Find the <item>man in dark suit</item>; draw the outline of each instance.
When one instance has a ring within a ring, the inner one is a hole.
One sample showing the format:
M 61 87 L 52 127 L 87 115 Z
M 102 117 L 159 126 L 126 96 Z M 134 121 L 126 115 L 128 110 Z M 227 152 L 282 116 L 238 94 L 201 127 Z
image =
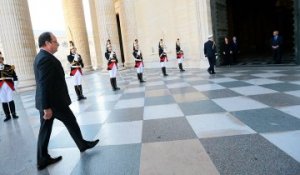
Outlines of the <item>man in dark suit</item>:
M 206 58 L 207 56 L 209 63 L 210 67 L 207 70 L 209 74 L 215 74 L 214 65 L 215 67 L 216 59 L 216 46 L 214 41 L 213 40 L 213 35 L 209 35 L 208 37 L 208 41 L 206 43 L 205 41 L 204 48 L 204 54 Z
M 281 63 L 282 51 L 282 43 L 283 41 L 281 36 L 279 36 L 279 32 L 276 30 L 274 31 L 273 32 L 273 36 L 271 40 L 271 44 L 273 53 L 273 58 L 275 62 L 275 64 L 279 64 Z
M 59 44 L 55 36 L 49 32 L 45 32 L 40 35 L 38 39 L 40 50 L 35 59 L 34 64 L 34 70 L 36 82 L 36 107 L 40 112 L 40 128 L 38 137 L 37 154 L 37 164 L 39 171 L 45 168 L 49 165 L 57 162 L 61 160 L 63 156 L 60 156 L 52 159 L 48 153 L 48 145 L 51 133 L 54 118 L 55 118 L 63 122 L 81 152 L 82 152 L 95 146 L 99 141 L 98 139 L 94 141 L 87 141 L 83 139 L 79 126 L 73 113 L 69 107 L 71 101 L 68 92 L 64 71 L 60 62 L 53 54 L 57 51 Z

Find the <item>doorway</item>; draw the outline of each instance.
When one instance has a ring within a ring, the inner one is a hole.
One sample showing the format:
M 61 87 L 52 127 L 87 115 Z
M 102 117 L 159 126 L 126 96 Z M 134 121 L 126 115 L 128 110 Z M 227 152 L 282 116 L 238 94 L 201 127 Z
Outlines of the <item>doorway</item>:
M 124 55 L 124 51 L 122 37 L 121 27 L 119 14 L 116 14 L 117 25 L 118 31 L 119 40 L 120 46 L 121 57 L 122 63 L 123 68 L 124 66 L 125 60 Z
M 253 0 L 249 1 L 233 0 L 212 0 L 211 3 L 212 10 L 213 30 L 216 37 L 217 46 L 221 46 L 218 48 L 220 49 L 224 41 L 224 37 L 227 36 L 231 39 L 234 35 L 238 38 L 240 49 L 239 62 L 249 62 L 258 61 L 265 62 L 272 61 L 272 55 L 270 43 L 273 30 L 279 30 L 281 36 L 283 36 L 283 62 L 286 63 L 295 61 L 295 50 L 294 13 L 294 0 Z

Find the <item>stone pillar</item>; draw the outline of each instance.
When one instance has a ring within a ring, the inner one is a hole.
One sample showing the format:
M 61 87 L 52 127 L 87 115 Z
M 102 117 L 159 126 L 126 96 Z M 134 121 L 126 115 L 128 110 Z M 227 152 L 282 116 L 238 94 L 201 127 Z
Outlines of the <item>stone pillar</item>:
M 196 0 L 197 4 L 197 9 L 198 21 L 199 35 L 199 39 L 200 43 L 204 44 L 207 40 L 207 36 L 211 34 L 213 34 L 212 25 L 211 13 L 210 0 L 201 0 L 203 1 Z M 204 55 L 202 51 L 201 56 L 202 59 Z
M 92 68 L 90 55 L 88 38 L 85 21 L 83 7 L 82 0 L 63 0 L 62 2 L 64 10 L 64 15 L 66 27 L 67 35 L 69 41 L 73 41 L 77 49 L 78 53 L 82 56 L 85 67 L 85 69 L 89 69 L 88 70 Z
M 102 53 L 101 48 L 100 40 L 99 31 L 97 23 L 98 19 L 96 11 L 96 4 L 95 0 L 89 0 L 90 12 L 92 21 L 92 25 L 93 35 L 95 46 L 96 55 L 97 65 L 96 67 L 100 69 L 106 67 L 104 66 L 103 65 L 103 57 L 104 53 Z M 103 40 L 102 42 L 104 42 Z
M 36 55 L 36 49 L 29 10 L 28 4 L 27 0 L 0 0 L 0 19 L 1 23 L 0 28 L 0 39 L 2 43 L 3 50 L 2 51 L 3 55 L 5 58 L 5 63 L 15 65 L 17 74 L 19 78 L 19 87 L 23 87 L 35 85 L 33 67 L 33 62 Z
M 113 50 L 115 51 L 119 60 L 119 64 L 121 65 L 121 57 L 119 39 L 117 26 L 115 9 L 114 6 L 114 2 L 111 0 L 97 0 L 95 1 L 96 7 L 97 23 L 99 32 L 100 42 L 103 62 L 105 66 L 107 62 L 107 61 L 104 55 L 104 54 L 106 50 L 106 44 L 107 38 L 111 40 Z
M 201 63 L 201 65 L 204 67 L 208 66 L 208 63 L 207 58 L 205 58 L 203 51 L 204 43 L 208 40 L 207 36 L 211 34 L 213 34 L 212 26 L 211 11 L 210 0 L 200 0 L 202 1 L 196 0 L 196 4 L 198 24 L 199 35 L 200 49 L 202 49 L 200 53 Z M 205 63 L 204 66 L 202 63 Z
M 135 10 L 135 1 L 131 0 L 120 0 L 120 13 L 119 11 L 121 25 L 122 37 L 124 50 L 125 60 L 126 66 L 132 67 L 134 63 L 133 54 L 132 56 L 133 48 L 133 43 L 135 39 L 138 39 L 136 19 Z

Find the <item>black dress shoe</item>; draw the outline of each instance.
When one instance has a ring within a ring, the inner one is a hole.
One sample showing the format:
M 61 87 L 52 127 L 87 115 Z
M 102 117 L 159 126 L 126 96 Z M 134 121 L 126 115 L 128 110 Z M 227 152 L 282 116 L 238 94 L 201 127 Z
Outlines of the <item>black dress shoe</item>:
M 98 144 L 99 140 L 98 138 L 97 140 L 93 141 L 86 141 L 86 143 L 85 147 L 80 149 L 80 152 L 83 152 L 87 150 L 88 149 L 90 149 L 94 147 Z
M 207 72 L 210 74 L 212 74 L 210 69 L 207 69 Z
M 5 122 L 11 119 L 10 115 L 9 117 L 5 116 L 7 117 L 3 120 Z
M 44 161 L 39 163 L 37 168 L 39 169 L 37 170 L 43 170 L 44 169 L 49 165 L 56 163 L 61 160 L 62 160 L 62 156 L 58 156 L 60 157 L 52 158 L 51 157 Z
M 12 115 L 13 119 L 15 119 L 20 118 L 15 114 Z

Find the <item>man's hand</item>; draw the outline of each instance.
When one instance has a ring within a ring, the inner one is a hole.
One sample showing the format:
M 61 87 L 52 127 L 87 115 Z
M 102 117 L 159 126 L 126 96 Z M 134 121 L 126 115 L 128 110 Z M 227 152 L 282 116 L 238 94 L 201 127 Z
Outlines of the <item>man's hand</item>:
M 46 109 L 44 109 L 44 114 L 43 118 L 46 120 L 48 120 L 52 118 L 53 114 L 52 109 L 50 108 Z

